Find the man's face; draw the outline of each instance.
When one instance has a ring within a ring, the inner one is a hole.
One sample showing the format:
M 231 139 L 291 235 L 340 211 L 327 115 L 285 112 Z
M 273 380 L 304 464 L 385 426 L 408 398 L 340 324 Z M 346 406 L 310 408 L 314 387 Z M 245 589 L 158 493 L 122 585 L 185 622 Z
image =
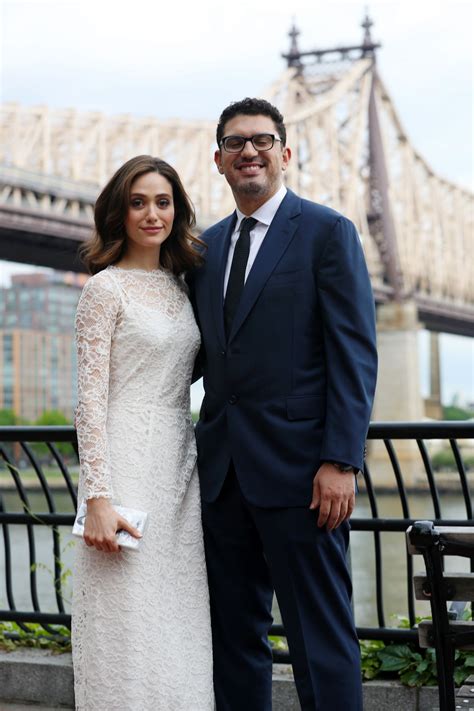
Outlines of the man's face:
M 280 141 L 275 140 L 274 146 L 268 151 L 257 151 L 249 140 L 239 153 L 228 153 L 222 148 L 215 153 L 215 161 L 220 173 L 224 174 L 234 194 L 236 201 L 249 201 L 262 204 L 275 194 L 283 182 L 283 173 L 291 156 L 290 150 L 282 146 Z M 278 139 L 278 133 L 271 118 L 263 115 L 236 115 L 225 124 L 223 137 L 234 135 L 249 137 L 262 133 L 269 133 L 275 135 Z

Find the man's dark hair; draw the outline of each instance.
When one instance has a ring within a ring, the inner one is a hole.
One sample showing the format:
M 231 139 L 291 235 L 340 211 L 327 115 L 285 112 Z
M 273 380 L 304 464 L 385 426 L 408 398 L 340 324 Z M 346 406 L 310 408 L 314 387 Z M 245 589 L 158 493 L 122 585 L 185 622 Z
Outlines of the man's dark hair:
M 283 117 L 279 110 L 269 102 L 263 99 L 251 98 L 248 97 L 240 101 L 233 102 L 224 109 L 220 116 L 217 127 L 216 134 L 217 143 L 219 146 L 224 134 L 224 129 L 227 122 L 238 115 L 252 115 L 250 116 L 262 115 L 271 118 L 274 124 L 282 143 L 282 147 L 286 145 L 286 130 Z

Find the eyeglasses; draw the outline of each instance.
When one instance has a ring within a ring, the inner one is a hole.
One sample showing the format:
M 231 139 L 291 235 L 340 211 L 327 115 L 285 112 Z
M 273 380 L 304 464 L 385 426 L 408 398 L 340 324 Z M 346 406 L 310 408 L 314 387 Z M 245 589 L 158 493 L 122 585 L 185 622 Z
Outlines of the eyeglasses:
M 233 153 L 237 153 L 242 151 L 249 140 L 252 144 L 253 148 L 257 151 L 267 151 L 273 148 L 275 141 L 282 141 L 279 137 L 269 133 L 262 133 L 249 137 L 247 137 L 236 135 L 227 136 L 221 139 L 220 145 L 226 152 Z

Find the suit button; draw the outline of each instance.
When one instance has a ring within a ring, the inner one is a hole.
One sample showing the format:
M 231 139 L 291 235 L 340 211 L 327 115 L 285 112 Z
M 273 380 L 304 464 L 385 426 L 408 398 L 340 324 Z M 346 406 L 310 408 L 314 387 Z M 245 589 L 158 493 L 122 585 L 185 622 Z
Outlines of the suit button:
M 229 404 L 233 405 L 237 403 L 238 399 L 238 396 L 234 394 L 235 395 L 231 395 L 228 401 L 229 403 Z
M 220 356 L 223 358 L 227 357 L 226 356 L 226 352 L 227 351 L 223 350 L 220 352 Z

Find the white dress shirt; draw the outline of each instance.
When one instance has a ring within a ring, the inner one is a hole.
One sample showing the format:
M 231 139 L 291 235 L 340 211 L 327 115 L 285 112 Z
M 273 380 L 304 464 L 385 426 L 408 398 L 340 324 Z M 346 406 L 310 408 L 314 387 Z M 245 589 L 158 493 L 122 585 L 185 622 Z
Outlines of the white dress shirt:
M 278 191 L 272 197 L 249 216 L 244 215 L 237 207 L 236 209 L 237 219 L 234 231 L 232 235 L 229 249 L 224 281 L 224 296 L 226 292 L 236 242 L 239 236 L 241 222 L 246 217 L 252 217 L 258 221 L 250 233 L 250 250 L 245 273 L 245 280 L 247 279 L 256 257 L 272 221 L 287 191 L 286 187 L 283 184 Z

